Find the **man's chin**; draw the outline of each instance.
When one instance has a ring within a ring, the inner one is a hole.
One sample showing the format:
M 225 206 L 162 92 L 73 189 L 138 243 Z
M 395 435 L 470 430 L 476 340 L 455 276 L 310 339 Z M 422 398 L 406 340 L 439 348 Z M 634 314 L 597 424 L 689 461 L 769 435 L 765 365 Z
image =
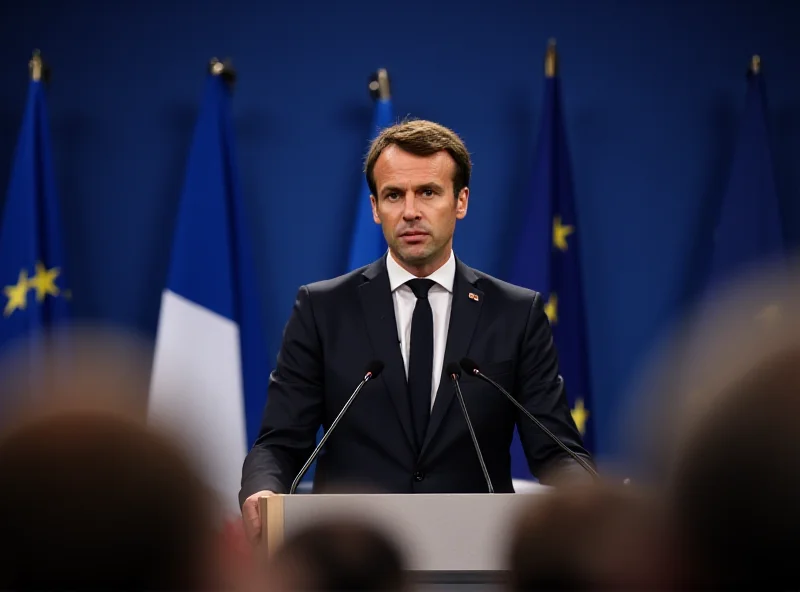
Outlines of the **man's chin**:
M 396 251 L 399 258 L 405 263 L 409 265 L 419 266 L 428 263 L 432 257 L 431 248 L 424 246 L 420 246 L 418 247 L 405 245 Z

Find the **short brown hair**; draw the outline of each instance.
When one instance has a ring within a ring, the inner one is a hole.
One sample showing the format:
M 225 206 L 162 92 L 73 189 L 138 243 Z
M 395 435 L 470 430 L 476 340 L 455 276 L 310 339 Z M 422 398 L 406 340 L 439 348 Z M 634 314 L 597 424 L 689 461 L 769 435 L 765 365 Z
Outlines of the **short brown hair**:
M 4 565 L 0 573 L 0 590 L 123 590 L 132 591 L 206 590 L 216 582 L 207 579 L 204 568 L 205 550 L 215 545 L 214 513 L 217 507 L 212 493 L 195 471 L 191 459 L 173 438 L 126 414 L 91 403 L 61 410 L 32 410 L 6 429 L 0 439 L 0 471 L 7 486 L 0 488 L 0 523 L 3 529 L 0 544 Z
M 384 592 L 409 590 L 412 582 L 408 581 L 406 559 L 404 553 L 391 536 L 372 523 L 345 516 L 316 521 L 290 536 L 269 560 L 268 568 L 275 571 L 268 575 L 270 580 L 285 580 L 284 585 L 287 589 L 324 591 L 361 590 L 372 590 Z
M 469 153 L 463 141 L 454 131 L 434 122 L 423 120 L 407 120 L 382 130 L 372 143 L 365 162 L 365 172 L 369 188 L 372 194 L 377 197 L 377 189 L 374 178 L 374 168 L 377 160 L 384 149 L 393 144 L 405 151 L 418 156 L 428 156 L 444 150 L 448 152 L 457 165 L 453 180 L 454 193 L 456 198 L 461 190 L 469 185 L 472 166 Z
M 792 344 L 755 362 L 749 370 L 720 389 L 712 411 L 702 414 L 684 437 L 668 492 L 673 518 L 680 537 L 680 552 L 687 554 L 690 565 L 699 571 L 690 571 L 693 589 L 762 589 L 768 579 L 771 589 L 798 589 L 800 582 L 795 559 L 784 551 L 795 541 L 800 530 L 800 514 L 796 502 L 800 492 L 800 441 L 795 421 L 800 411 L 800 348 Z

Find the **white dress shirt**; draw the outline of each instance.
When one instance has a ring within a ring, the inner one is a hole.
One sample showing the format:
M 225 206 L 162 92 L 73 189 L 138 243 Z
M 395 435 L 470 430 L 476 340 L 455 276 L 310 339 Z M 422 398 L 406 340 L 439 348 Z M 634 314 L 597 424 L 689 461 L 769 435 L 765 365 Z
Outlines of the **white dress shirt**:
M 452 250 L 450 256 L 446 263 L 437 270 L 425 278 L 436 282 L 430 289 L 428 297 L 433 315 L 433 328 L 434 332 L 431 404 L 432 408 L 440 381 L 448 332 L 456 265 L 454 254 Z M 417 299 L 406 282 L 417 277 L 400 266 L 389 252 L 386 258 L 386 265 L 392 294 L 399 341 L 407 377 L 408 373 L 412 317 Z

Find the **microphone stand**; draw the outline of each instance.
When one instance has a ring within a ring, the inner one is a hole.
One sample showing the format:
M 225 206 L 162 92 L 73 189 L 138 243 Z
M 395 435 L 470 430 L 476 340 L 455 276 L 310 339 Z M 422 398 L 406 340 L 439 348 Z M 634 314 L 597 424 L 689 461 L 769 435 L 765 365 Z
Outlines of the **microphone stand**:
M 366 374 L 364 378 L 351 395 L 337 416 L 332 423 L 329 429 L 325 431 L 319 443 L 312 453 L 295 478 L 289 491 L 289 495 L 294 494 L 302 478 L 316 459 L 324 445 L 361 390 L 368 381 L 373 378 L 374 373 L 370 371 Z
M 536 418 L 520 403 L 513 397 L 499 384 L 481 372 L 478 368 L 473 368 L 472 373 L 479 378 L 491 384 L 499 391 L 503 394 L 520 410 L 558 445 L 574 460 L 579 464 L 596 479 L 600 479 L 598 473 L 582 458 L 569 448 Z
M 485 463 L 481 452 L 473 426 L 470 420 L 463 396 L 460 387 L 457 373 L 452 373 L 451 378 L 454 384 L 455 392 L 459 401 L 478 459 L 480 465 L 486 481 L 489 493 L 494 493 L 494 489 Z

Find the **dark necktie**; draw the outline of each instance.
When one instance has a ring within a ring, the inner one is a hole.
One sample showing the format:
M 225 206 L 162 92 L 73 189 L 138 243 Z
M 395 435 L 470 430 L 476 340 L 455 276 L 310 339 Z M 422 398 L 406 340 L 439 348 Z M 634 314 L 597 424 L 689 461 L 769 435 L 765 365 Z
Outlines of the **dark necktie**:
M 418 447 L 422 447 L 430 416 L 432 384 L 433 360 L 433 336 L 434 338 L 432 309 L 428 297 L 428 292 L 435 282 L 428 279 L 414 279 L 407 282 L 417 299 L 412 317 L 409 361 L 408 384 L 413 418 Z

